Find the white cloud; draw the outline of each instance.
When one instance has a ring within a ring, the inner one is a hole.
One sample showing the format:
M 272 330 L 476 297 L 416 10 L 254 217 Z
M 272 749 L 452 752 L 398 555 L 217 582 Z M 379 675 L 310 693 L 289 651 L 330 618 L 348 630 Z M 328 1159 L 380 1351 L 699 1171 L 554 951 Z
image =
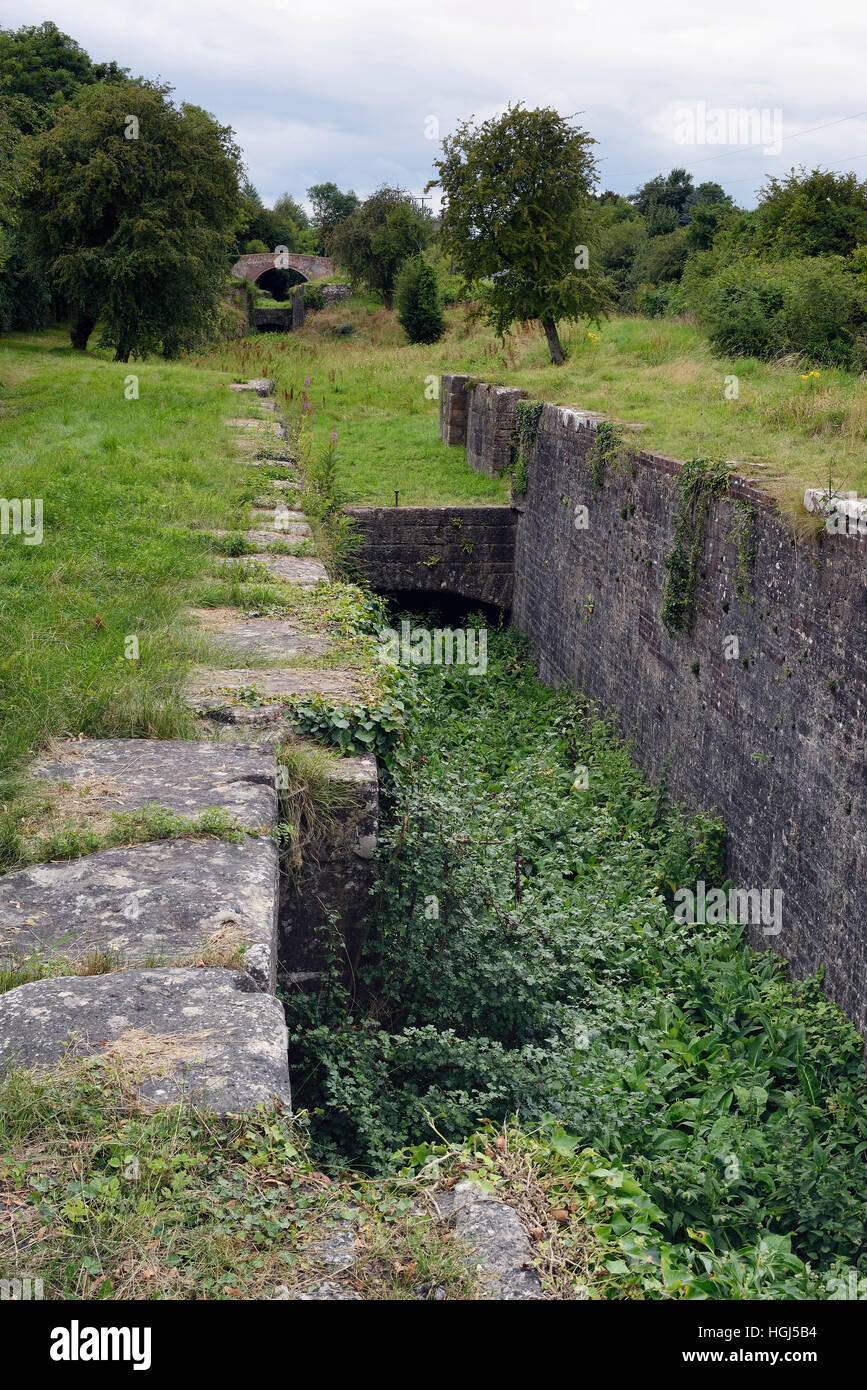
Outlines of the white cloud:
M 784 135 L 851 115 L 865 106 L 859 18 L 849 0 L 775 0 L 761 8 L 752 0 L 727 0 L 726 6 L 697 9 L 693 0 L 612 0 L 539 0 L 531 7 L 523 0 L 330 0 L 303 5 L 297 0 L 157 0 L 119 6 L 115 0 L 52 0 L 50 18 L 100 60 L 112 58 L 147 76 L 161 76 L 175 86 L 179 97 L 204 105 L 238 132 L 253 181 L 268 201 L 285 189 L 301 196 L 309 183 L 331 178 L 364 194 L 383 181 L 398 181 L 418 192 L 430 176 L 436 146 L 424 137 L 424 118 L 435 113 L 445 134 L 462 117 L 483 117 L 515 100 L 555 106 L 565 113 L 577 112 L 599 142 L 603 186 L 629 191 L 646 176 L 692 160 L 692 152 L 675 142 L 670 114 L 677 106 L 704 101 L 708 107 L 782 108 Z M 715 178 L 745 202 L 765 176 L 796 163 L 832 163 L 867 150 L 867 122 L 852 121 L 786 142 L 776 157 L 737 148 L 710 162 L 710 150 L 695 150 L 696 178 Z M 8 26 L 34 22 L 32 0 L 8 0 L 3 23 Z M 853 166 L 867 174 L 867 159 Z

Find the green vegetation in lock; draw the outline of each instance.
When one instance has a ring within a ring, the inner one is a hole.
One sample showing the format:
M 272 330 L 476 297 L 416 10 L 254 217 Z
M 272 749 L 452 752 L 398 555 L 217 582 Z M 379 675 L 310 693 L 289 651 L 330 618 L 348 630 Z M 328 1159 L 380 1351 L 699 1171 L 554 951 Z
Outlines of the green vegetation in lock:
M 606 471 L 609 465 L 617 461 L 623 447 L 623 434 L 621 429 L 609 421 L 603 420 L 598 423 L 595 440 L 588 456 L 588 463 L 590 470 L 592 491 L 594 495 L 600 492 L 604 486 Z
M 609 724 L 577 696 L 541 686 L 515 633 L 489 633 L 488 673 L 474 677 L 464 667 L 420 669 L 418 721 L 405 764 L 395 766 L 387 791 L 371 951 L 361 966 L 373 1002 L 361 1009 L 332 980 L 317 999 L 292 998 L 288 1013 L 297 1104 L 312 1108 L 316 1152 L 334 1164 L 385 1172 L 403 1147 L 462 1142 L 484 1116 L 496 1124 L 513 1114 L 580 1169 L 582 1149 L 595 1151 L 594 1167 L 626 1173 L 656 1235 L 653 1277 L 661 1289 L 659 1241 L 667 1243 L 666 1266 L 709 1281 L 717 1296 L 826 1297 L 839 1268 L 863 1266 L 867 1093 L 858 1034 L 813 981 L 790 982 L 781 957 L 749 949 L 738 924 L 692 926 L 675 920 L 672 897 L 678 887 L 722 883 L 723 831 L 715 819 L 685 817 L 636 773 Z M 616 1232 L 635 1235 L 622 1278 L 633 1278 L 649 1231 L 626 1209 Z
M 513 490 L 519 496 L 527 493 L 529 470 L 529 455 L 536 437 L 544 403 L 537 401 L 518 400 L 515 407 L 515 427 L 513 433 L 513 449 L 514 459 L 511 476 Z

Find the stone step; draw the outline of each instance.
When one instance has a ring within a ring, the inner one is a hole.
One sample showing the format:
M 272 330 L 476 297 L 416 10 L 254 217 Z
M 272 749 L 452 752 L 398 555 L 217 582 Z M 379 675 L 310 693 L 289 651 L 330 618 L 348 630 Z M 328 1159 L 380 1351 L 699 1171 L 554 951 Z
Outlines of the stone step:
M 313 587 L 320 582 L 327 582 L 328 578 L 327 571 L 320 561 L 313 558 L 267 554 L 263 553 L 254 557 L 224 557 L 219 560 L 220 567 L 233 567 L 255 558 L 256 563 L 261 565 L 275 578 L 302 587 Z
M 285 428 L 277 422 L 259 418 L 243 417 L 225 419 L 224 424 L 230 428 L 249 432 L 266 434 L 271 437 L 286 438 Z
M 279 456 L 270 456 L 263 458 L 243 458 L 239 460 L 239 463 L 246 467 L 260 468 L 269 467 L 274 467 L 294 470 L 296 467 L 296 460 L 291 457 Z
M 312 541 L 312 532 L 308 524 L 288 523 L 286 525 L 269 530 L 254 529 L 248 530 L 243 533 L 249 544 L 258 548 L 265 548 L 281 541 L 286 544 L 299 544 L 304 541 Z
M 228 390 L 239 393 L 252 392 L 263 397 L 269 395 L 272 389 L 272 383 L 270 379 L 262 378 L 249 379 L 245 382 L 237 382 L 229 384 Z
M 203 840 L 175 839 L 100 851 L 80 859 L 35 865 L 0 878 L 0 962 L 20 963 L 38 955 L 75 966 L 99 951 L 117 958 L 117 968 L 229 962 L 248 973 L 261 991 L 275 992 L 279 879 L 278 854 L 274 840 L 250 838 L 238 843 L 210 838 Z
M 275 544 L 294 545 L 313 539 L 309 526 L 290 524 L 286 527 L 269 531 L 258 529 L 245 530 L 241 533 L 256 553 Z M 218 537 L 240 534 L 221 529 L 212 529 L 208 534 Z
M 331 642 L 326 636 L 305 632 L 289 619 L 258 617 L 245 617 L 239 608 L 188 609 L 187 616 L 197 622 L 222 645 L 238 654 L 290 659 L 305 653 L 323 655 L 331 648 Z
M 270 479 L 270 486 L 277 488 L 286 493 L 290 501 L 295 500 L 293 494 L 301 491 L 301 485 L 294 480 L 282 479 Z M 269 509 L 273 507 L 275 499 L 272 495 L 262 494 L 252 499 L 252 507 L 260 509 Z
M 201 716 L 236 724 L 265 724 L 284 715 L 294 697 L 321 695 L 340 703 L 364 703 L 364 693 L 353 673 L 341 670 L 258 668 L 236 669 L 205 669 L 192 673 L 185 694 L 188 706 Z
M 192 818 L 211 808 L 223 809 L 241 828 L 270 831 L 277 822 L 276 763 L 272 752 L 255 743 L 227 748 L 216 744 L 181 740 L 86 739 L 63 745 L 53 757 L 40 758 L 31 767 L 33 778 L 56 785 L 67 784 L 82 795 L 75 798 L 75 811 L 94 818 L 118 811 L 134 811 L 155 805 Z
M 251 515 L 253 520 L 263 531 L 295 539 L 312 538 L 312 531 L 306 516 L 302 511 L 289 508 L 286 504 L 275 499 L 274 503 L 263 505 L 254 503 L 251 507 Z
M 543 1297 L 539 1275 L 532 1266 L 533 1250 L 517 1211 L 472 1180 L 464 1180 L 450 1190 L 437 1192 L 434 1201 L 440 1217 L 451 1222 L 458 1242 L 469 1251 L 464 1261 L 476 1270 L 482 1279 L 482 1299 L 501 1301 L 534 1301 Z
M 291 1103 L 284 1012 L 276 997 L 260 992 L 248 974 L 234 970 L 180 968 L 124 971 L 103 975 L 49 978 L 16 987 L 0 996 L 0 1071 L 12 1067 L 44 1068 L 60 1062 L 67 1056 L 112 1056 L 123 1070 L 140 1101 L 154 1105 L 193 1100 L 218 1114 L 242 1113 L 275 1099 L 288 1107 Z

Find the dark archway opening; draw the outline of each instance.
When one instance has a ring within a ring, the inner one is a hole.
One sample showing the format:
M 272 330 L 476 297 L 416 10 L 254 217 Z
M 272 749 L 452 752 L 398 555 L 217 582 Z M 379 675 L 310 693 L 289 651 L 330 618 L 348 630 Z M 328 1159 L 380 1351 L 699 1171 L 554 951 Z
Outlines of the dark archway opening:
M 389 592 L 378 590 L 380 596 L 386 600 L 390 616 L 395 617 L 408 613 L 420 615 L 433 626 L 451 626 L 466 625 L 471 618 L 481 615 L 491 627 L 508 626 L 512 613 L 493 604 L 444 591 L 435 592 L 415 590 L 411 591 Z
M 306 277 L 296 270 L 290 269 L 269 268 L 258 277 L 255 283 L 258 288 L 265 291 L 271 295 L 275 301 L 282 302 L 289 298 L 291 289 L 301 283 L 305 282 Z

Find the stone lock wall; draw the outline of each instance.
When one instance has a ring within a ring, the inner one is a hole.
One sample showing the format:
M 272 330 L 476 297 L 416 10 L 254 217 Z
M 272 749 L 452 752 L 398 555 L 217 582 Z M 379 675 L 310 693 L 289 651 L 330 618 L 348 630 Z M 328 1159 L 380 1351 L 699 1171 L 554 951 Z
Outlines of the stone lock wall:
M 693 807 L 719 812 L 728 831 L 728 873 L 737 888 L 782 890 L 782 930 L 774 936 L 757 924 L 748 929 L 752 944 L 783 953 L 799 977 L 825 967 L 825 988 L 864 1032 L 867 1022 L 867 541 L 844 535 L 797 536 L 767 496 L 745 479 L 732 482 L 732 496 L 713 500 L 707 524 L 705 557 L 691 630 L 674 641 L 659 617 L 666 571 L 678 510 L 678 462 L 642 451 L 607 467 L 602 486 L 593 491 L 588 463 L 599 416 L 549 405 L 544 408 L 530 458 L 528 489 L 516 537 L 513 621 L 527 636 L 544 681 L 583 689 L 614 714 L 622 734 L 634 740 L 637 760 L 652 778 L 666 770 L 671 795 Z M 490 467 L 503 455 L 502 420 L 475 407 L 476 386 L 465 408 L 468 421 L 477 420 L 472 452 Z M 733 497 L 753 505 L 753 558 L 741 602 L 735 592 L 739 558 Z
M 351 297 L 353 293 L 353 286 L 346 284 L 328 284 L 321 286 L 324 304 L 327 307 L 332 304 L 341 302 Z
M 516 388 L 479 383 L 467 391 L 466 424 L 466 462 L 479 471 L 491 474 L 508 473 L 512 460 L 512 447 L 516 403 L 527 393 Z

